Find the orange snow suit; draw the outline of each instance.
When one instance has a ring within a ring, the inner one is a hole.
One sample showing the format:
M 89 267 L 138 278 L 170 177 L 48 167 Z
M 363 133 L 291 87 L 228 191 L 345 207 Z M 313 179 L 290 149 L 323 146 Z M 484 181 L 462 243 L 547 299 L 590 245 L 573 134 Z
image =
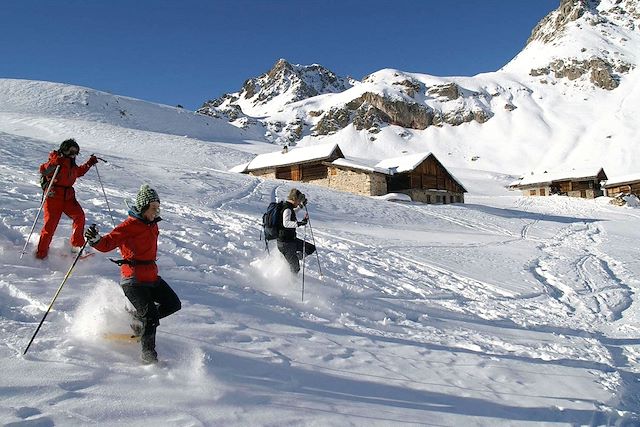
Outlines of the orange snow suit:
M 45 258 L 48 253 L 50 243 L 63 213 L 72 219 L 73 225 L 70 242 L 72 246 L 83 246 L 84 240 L 85 213 L 76 199 L 73 186 L 77 178 L 85 175 L 92 165 L 87 162 L 77 167 L 74 159 L 65 157 L 54 151 L 50 153 L 48 161 L 40 166 L 40 173 L 49 181 L 52 177 L 57 165 L 60 169 L 43 206 L 44 216 L 44 224 L 40 234 L 40 238 L 36 254 L 37 258 Z M 45 191 L 47 186 L 43 186 Z

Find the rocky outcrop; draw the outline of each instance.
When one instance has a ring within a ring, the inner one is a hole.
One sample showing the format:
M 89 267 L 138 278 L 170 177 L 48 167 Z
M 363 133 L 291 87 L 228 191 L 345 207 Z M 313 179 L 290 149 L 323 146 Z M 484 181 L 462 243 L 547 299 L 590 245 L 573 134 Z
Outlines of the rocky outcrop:
M 559 7 L 544 18 L 537 24 L 527 42 L 528 44 L 535 40 L 547 43 L 559 36 L 563 31 L 565 27 L 568 23 L 576 20 L 583 16 L 590 8 L 590 0 L 561 0 Z
M 313 129 L 311 135 L 327 135 L 332 134 L 345 127 L 351 122 L 351 111 L 346 107 L 344 108 L 333 108 L 325 113 Z
M 620 61 L 614 64 L 607 61 L 601 58 L 594 57 L 588 60 L 584 60 L 580 61 L 575 59 L 563 60 L 557 60 L 551 63 L 549 66 L 531 70 L 530 76 L 544 76 L 551 75 L 557 79 L 565 78 L 571 81 L 579 78 L 588 74 L 591 83 L 598 87 L 608 90 L 612 90 L 619 86 L 619 74 L 628 72 L 632 65 Z
M 386 123 L 414 129 L 424 129 L 432 124 L 433 112 L 427 106 L 398 99 L 393 99 L 372 93 L 364 93 L 360 99 L 363 104 L 369 104 L 365 107 L 373 106 L 380 113 L 379 118 Z
M 402 91 L 408 96 L 413 98 L 417 93 L 421 93 L 423 90 L 423 85 L 419 82 L 415 80 L 411 80 L 407 79 L 399 82 L 394 82 L 393 85 L 402 86 Z
M 484 123 L 492 117 L 492 113 L 479 108 L 462 107 L 452 111 L 443 112 L 432 108 L 425 104 L 387 97 L 376 93 L 366 92 L 359 97 L 351 101 L 341 108 L 335 108 L 325 113 L 314 127 L 311 135 L 326 135 L 334 133 L 352 123 L 357 130 L 367 130 L 371 133 L 378 133 L 383 124 L 397 125 L 405 128 L 421 130 L 433 125 L 438 126 L 449 125 L 456 126 L 473 121 Z M 453 83 L 436 87 L 432 93 L 447 99 L 451 98 L 455 99 L 461 96 L 459 87 Z
M 459 98 L 461 95 L 460 89 L 458 85 L 454 83 L 447 83 L 449 84 L 437 85 L 432 86 L 427 90 L 427 94 L 432 97 L 439 97 L 444 98 L 447 100 L 453 100 Z

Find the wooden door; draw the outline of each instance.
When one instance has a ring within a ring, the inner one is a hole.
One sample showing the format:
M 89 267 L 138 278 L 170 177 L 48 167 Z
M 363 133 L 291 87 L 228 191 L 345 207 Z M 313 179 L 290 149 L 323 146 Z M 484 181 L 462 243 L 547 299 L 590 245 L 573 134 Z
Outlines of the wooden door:
M 300 165 L 293 165 L 291 168 L 291 180 L 294 181 L 300 181 L 302 178 L 302 173 Z

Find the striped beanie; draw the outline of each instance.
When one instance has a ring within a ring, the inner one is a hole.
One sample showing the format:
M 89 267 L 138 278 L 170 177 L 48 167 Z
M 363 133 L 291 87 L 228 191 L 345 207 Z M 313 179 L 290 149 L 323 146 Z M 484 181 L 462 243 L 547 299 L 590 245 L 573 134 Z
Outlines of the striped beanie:
M 136 197 L 136 201 L 135 206 L 136 211 L 140 213 L 144 213 L 152 202 L 160 202 L 159 196 L 155 190 L 151 188 L 148 184 L 143 184 L 140 189 Z

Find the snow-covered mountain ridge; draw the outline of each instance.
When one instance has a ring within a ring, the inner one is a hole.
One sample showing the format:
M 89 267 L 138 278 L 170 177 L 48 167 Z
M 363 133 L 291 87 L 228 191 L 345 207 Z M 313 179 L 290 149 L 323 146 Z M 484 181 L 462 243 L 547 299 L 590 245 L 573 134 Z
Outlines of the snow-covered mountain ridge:
M 636 88 L 638 59 L 640 48 L 640 14 L 637 0 L 562 0 L 559 6 L 537 25 L 523 50 L 500 70 L 471 77 L 439 77 L 390 69 L 377 71 L 339 92 L 336 85 L 313 97 L 289 96 L 289 86 L 278 69 L 303 67 L 279 60 L 271 71 L 260 77 L 269 84 L 253 85 L 204 105 L 200 112 L 226 118 L 236 126 L 263 133 L 266 139 L 281 144 L 312 144 L 329 140 L 340 142 L 349 154 L 382 157 L 407 152 L 432 151 L 448 165 L 522 173 L 528 170 L 600 162 L 615 174 L 633 172 L 634 168 L 630 158 L 640 153 L 640 146 L 636 143 L 637 127 L 630 118 L 636 115 L 640 99 Z M 260 100 L 258 111 L 252 100 Z

